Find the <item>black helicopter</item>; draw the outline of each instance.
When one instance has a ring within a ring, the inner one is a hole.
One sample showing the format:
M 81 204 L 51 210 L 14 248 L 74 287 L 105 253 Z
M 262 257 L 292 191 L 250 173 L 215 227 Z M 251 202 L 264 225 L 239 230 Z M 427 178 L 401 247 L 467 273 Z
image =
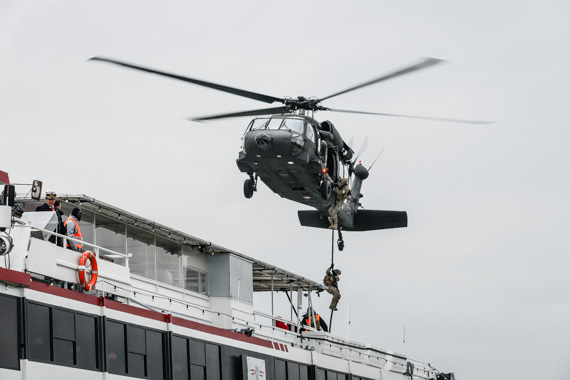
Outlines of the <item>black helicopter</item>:
M 193 122 L 243 116 L 257 116 L 249 124 L 242 138 L 242 145 L 237 162 L 239 170 L 249 175 L 244 184 L 244 196 L 250 199 L 258 188 L 257 183 L 260 178 L 269 188 L 282 197 L 317 209 L 297 211 L 302 226 L 329 228 L 328 211 L 336 196 L 333 187 L 338 184 L 346 173 L 351 177 L 350 194 L 338 214 L 338 230 L 361 231 L 407 227 L 407 215 L 405 211 L 368 210 L 360 209 L 361 187 L 363 182 L 369 175 L 369 170 L 359 163 L 353 150 L 344 140 L 330 121 L 319 122 L 312 117 L 316 111 L 326 111 L 361 114 L 403 117 L 476 124 L 481 124 L 486 122 L 358 111 L 334 109 L 323 106 L 321 102 L 336 96 L 438 64 L 443 60 L 427 58 L 415 64 L 361 84 L 322 98 L 279 98 L 160 71 L 102 57 L 95 57 L 90 59 L 115 64 L 153 74 L 164 76 L 267 103 L 281 103 L 282 106 L 193 118 Z M 340 235 L 339 250 L 344 246 Z M 332 185 L 326 178 L 325 173 L 332 179 Z

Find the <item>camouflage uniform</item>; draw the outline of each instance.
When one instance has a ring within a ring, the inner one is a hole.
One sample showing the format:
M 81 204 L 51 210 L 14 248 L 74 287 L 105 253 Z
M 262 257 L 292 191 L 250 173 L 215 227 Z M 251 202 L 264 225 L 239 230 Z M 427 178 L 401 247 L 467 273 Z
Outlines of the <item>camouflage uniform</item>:
M 326 291 L 333 295 L 333 297 L 330 306 L 330 310 L 337 310 L 336 307 L 341 297 L 341 295 L 338 289 L 338 284 L 337 284 L 339 280 L 340 270 L 335 270 L 334 273 L 331 270 L 331 268 L 327 268 L 326 275 L 323 280 L 324 285 L 327 287 Z
M 341 209 L 344 203 L 344 201 L 350 194 L 350 189 L 348 185 L 348 178 L 343 178 L 338 186 L 333 189 L 336 193 L 336 200 L 331 205 L 328 211 L 330 220 L 330 229 L 338 229 L 338 213 Z M 331 177 L 325 172 L 325 177 L 329 183 L 333 183 Z

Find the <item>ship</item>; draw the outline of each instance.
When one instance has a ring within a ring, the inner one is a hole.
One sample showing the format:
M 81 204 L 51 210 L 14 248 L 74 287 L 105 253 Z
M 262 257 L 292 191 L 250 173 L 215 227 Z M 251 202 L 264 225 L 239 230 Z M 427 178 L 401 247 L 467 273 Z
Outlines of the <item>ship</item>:
M 287 270 L 161 224 L 86 195 L 58 194 L 63 215 L 71 215 L 74 208 L 81 208 L 81 240 L 57 233 L 57 216 L 55 211 L 35 211 L 43 202 L 42 181 L 34 181 L 24 197 L 18 197 L 7 173 L 0 171 L 0 185 L 4 189 L 0 198 L 0 380 L 68 379 L 253 380 L 387 380 L 454 379 L 454 373 L 442 373 L 428 363 L 410 358 L 403 354 L 335 335 L 312 321 L 319 320 L 312 307 L 312 297 L 324 290 L 323 284 Z M 274 315 L 274 294 L 278 292 L 286 293 L 292 315 L 288 318 Z M 271 314 L 257 311 L 253 301 L 255 292 L 271 293 Z M 79 252 L 66 248 L 68 243 L 81 245 Z M 303 297 L 309 306 L 304 316 Z

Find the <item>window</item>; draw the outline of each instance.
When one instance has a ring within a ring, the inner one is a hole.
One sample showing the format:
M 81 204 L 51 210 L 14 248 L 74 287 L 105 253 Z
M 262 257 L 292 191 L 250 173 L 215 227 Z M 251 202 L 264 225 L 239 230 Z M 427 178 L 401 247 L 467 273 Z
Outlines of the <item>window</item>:
M 257 118 L 259 119 L 254 119 L 251 124 L 251 129 L 248 130 L 254 131 L 256 130 L 265 129 L 266 128 L 269 122 L 269 119 L 261 118 Z
M 54 362 L 69 365 L 75 364 L 75 360 L 74 356 L 75 350 L 75 316 L 73 312 L 56 309 L 52 309 L 53 317 L 53 338 Z
M 299 365 L 299 364 L 291 362 L 287 362 L 287 366 L 288 380 L 300 380 Z
M 98 350 L 98 317 L 79 313 L 72 311 L 28 302 L 27 309 L 29 359 L 88 369 L 100 369 Z
M 154 235 L 151 233 L 138 228 L 129 226 L 127 232 L 127 252 L 133 254 L 129 264 L 131 272 L 154 280 L 156 279 Z
M 299 364 L 300 374 L 300 380 L 309 380 L 309 367 L 301 364 L 300 366 Z
M 51 345 L 50 322 L 50 308 L 46 306 L 36 304 L 28 303 L 27 311 L 28 321 L 28 336 L 29 360 L 46 361 L 51 361 Z
M 326 373 L 324 369 L 316 368 L 315 371 L 315 380 L 326 380 Z
M 105 330 L 106 358 L 107 370 L 109 373 L 126 374 L 125 335 L 125 324 L 117 323 L 111 321 L 107 321 L 105 325 Z
M 181 249 L 181 245 L 170 240 L 156 236 L 156 252 L 157 274 L 157 280 L 166 284 L 180 286 L 180 276 L 179 269 Z
M 221 380 L 220 365 L 220 346 L 178 336 L 172 336 L 172 372 L 174 380 L 185 380 L 189 379 L 196 380 Z
M 284 119 L 283 123 L 281 127 L 283 129 L 287 129 L 291 131 L 291 132 L 295 132 L 301 134 L 303 134 L 304 126 L 304 120 L 300 119 Z
M 101 247 L 120 253 L 125 253 L 125 239 L 126 225 L 123 223 L 106 217 L 101 215 L 95 215 L 95 232 L 96 236 L 95 240 L 95 244 Z M 124 265 L 124 258 L 115 258 L 113 262 Z
M 142 327 L 107 320 L 105 325 L 106 327 L 106 347 L 107 369 L 109 373 L 145 378 L 158 379 L 164 379 L 164 333 L 158 331 L 146 329 Z
M 272 118 L 274 119 L 270 119 L 268 126 L 267 124 L 267 129 L 279 129 L 280 126 L 283 120 L 284 119 L 278 119 Z
M 287 369 L 286 362 L 282 360 L 276 359 L 275 360 L 275 379 L 278 380 L 287 380 Z
M 16 298 L 1 295 L 0 300 L 0 367 L 15 369 L 19 369 L 19 341 L 18 337 L 19 325 L 19 319 L 18 312 L 19 300 Z
M 307 123 L 306 128 L 306 135 L 308 139 L 309 140 L 316 144 L 315 139 L 315 135 L 313 127 L 311 124 Z
M 207 294 L 207 277 L 206 273 L 204 273 L 189 267 L 185 267 L 184 270 L 185 285 L 184 288 L 191 291 L 197 292 L 203 294 Z

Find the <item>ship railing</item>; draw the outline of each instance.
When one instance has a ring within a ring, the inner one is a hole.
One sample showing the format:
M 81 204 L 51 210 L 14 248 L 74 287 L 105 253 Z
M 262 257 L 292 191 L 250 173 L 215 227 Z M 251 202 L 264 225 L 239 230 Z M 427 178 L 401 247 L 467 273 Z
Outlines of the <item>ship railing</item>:
M 67 242 L 74 243 L 78 243 L 92 248 L 97 260 L 101 257 L 108 259 L 124 259 L 125 263 L 124 266 L 129 268 L 129 260 L 132 256 L 132 253 L 122 253 L 109 249 L 87 242 L 83 240 L 72 238 L 66 235 L 64 235 L 35 226 L 32 226 L 23 221 L 19 221 L 19 223 L 32 228 L 32 230 L 40 231 L 46 236 L 55 236 L 63 239 L 64 248 L 67 244 Z M 31 234 L 29 238 L 32 238 Z

